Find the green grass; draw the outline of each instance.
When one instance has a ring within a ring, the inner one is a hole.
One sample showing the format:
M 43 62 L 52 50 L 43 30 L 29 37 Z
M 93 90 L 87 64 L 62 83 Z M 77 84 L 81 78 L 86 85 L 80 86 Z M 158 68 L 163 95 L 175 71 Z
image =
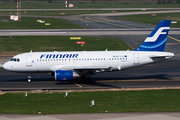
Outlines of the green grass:
M 100 50 L 103 51 L 108 48 L 108 50 L 124 50 L 131 49 L 128 45 L 121 40 L 119 39 L 110 38 L 94 37 L 82 37 L 81 40 L 70 40 L 70 37 L 68 36 L 46 36 L 42 37 L 38 36 L 20 36 L 16 37 L 0 37 L 0 54 L 3 55 L 12 55 L 24 52 L 29 52 L 30 50 L 37 51 L 85 51 L 83 50 L 90 51 L 96 51 Z M 81 45 L 77 44 L 76 45 L 76 41 L 84 41 L 86 42 L 84 46 L 82 47 Z
M 72 29 L 85 28 L 85 27 L 71 23 L 61 19 L 55 18 L 36 18 L 26 17 L 22 17 L 22 21 L 21 22 L 19 21 L 11 21 L 9 17 L 5 16 L 0 16 L 0 29 Z M 40 23 L 36 21 L 38 20 L 42 20 L 46 22 L 46 23 L 50 23 L 52 25 L 45 25 L 44 23 Z M 4 22 L 4 20 L 6 20 L 9 22 Z
M 162 20 L 168 20 L 177 21 L 177 24 L 171 24 L 171 27 L 180 27 L 180 13 L 165 13 L 161 14 L 156 14 L 156 16 L 152 16 L 151 14 L 137 15 L 133 15 L 123 16 L 117 17 L 124 20 L 126 20 L 136 22 L 143 23 L 147 24 L 158 25 L 158 23 Z
M 156 4 L 156 2 L 153 2 L 149 4 L 140 4 L 137 2 L 126 4 L 121 4 L 121 2 L 95 2 L 97 3 L 87 2 L 82 3 L 78 2 L 72 2 L 71 0 L 71 3 L 73 3 L 75 7 L 71 9 L 78 8 L 179 8 L 179 4 Z M 24 9 L 67 9 L 65 8 L 65 4 L 64 2 L 50 3 L 37 2 L 27 3 L 22 2 L 21 6 L 23 10 Z M 1 9 L 16 9 L 16 3 L 1 3 L 0 6 Z M 69 5 L 69 2 L 68 3 Z
M 104 113 L 107 109 L 110 113 L 125 112 L 163 112 L 176 111 L 180 111 L 180 98 L 179 94 L 180 90 L 147 90 L 143 91 L 115 91 L 91 92 L 80 92 L 69 93 L 69 97 L 64 97 L 65 93 L 28 93 L 27 99 L 24 97 L 24 93 L 7 93 L 0 96 L 0 113 L 8 113 L 29 114 L 37 114 L 39 110 L 43 114 L 47 114 L 70 113 Z M 91 100 L 95 100 L 95 107 L 90 107 Z

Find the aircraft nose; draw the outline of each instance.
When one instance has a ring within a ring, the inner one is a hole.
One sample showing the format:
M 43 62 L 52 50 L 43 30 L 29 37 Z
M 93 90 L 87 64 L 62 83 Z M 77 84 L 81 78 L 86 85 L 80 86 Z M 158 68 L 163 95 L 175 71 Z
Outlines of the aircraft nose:
M 6 70 L 10 70 L 11 67 L 7 61 L 3 66 L 4 69 Z

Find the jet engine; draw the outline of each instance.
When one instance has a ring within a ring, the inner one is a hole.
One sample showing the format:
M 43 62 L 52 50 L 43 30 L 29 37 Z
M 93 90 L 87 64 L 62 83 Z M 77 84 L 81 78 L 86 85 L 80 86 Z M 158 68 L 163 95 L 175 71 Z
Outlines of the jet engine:
M 55 80 L 58 81 L 62 81 L 73 80 L 71 79 L 76 78 L 80 76 L 75 72 L 71 70 L 56 70 L 55 73 Z

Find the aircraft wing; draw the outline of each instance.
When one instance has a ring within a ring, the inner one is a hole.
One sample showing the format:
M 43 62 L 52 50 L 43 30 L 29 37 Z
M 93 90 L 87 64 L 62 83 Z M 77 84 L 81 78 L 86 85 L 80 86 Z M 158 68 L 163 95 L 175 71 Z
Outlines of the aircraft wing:
M 107 67 L 109 66 L 105 67 L 99 66 L 94 67 L 90 66 L 92 67 L 88 66 L 80 66 L 78 67 L 71 67 L 75 70 L 84 70 L 82 69 L 90 70 L 103 69 L 110 69 L 112 67 Z
M 119 66 L 115 67 L 107 66 L 68 66 L 54 65 L 56 66 L 52 66 L 50 70 L 52 71 L 61 70 L 76 70 L 74 71 L 78 70 L 82 70 L 80 71 L 85 70 L 90 70 L 88 71 L 98 70 L 100 72 L 108 71 L 112 71 L 112 69 L 116 69 L 121 70 L 121 67 Z

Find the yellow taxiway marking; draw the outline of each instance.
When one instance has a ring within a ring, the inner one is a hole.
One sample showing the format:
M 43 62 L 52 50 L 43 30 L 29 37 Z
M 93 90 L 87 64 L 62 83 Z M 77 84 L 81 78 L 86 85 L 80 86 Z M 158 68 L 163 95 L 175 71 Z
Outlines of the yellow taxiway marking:
M 76 83 L 73 83 L 80 87 L 82 87 L 82 86 Z
M 170 38 L 176 41 L 180 42 L 180 40 L 177 39 L 170 36 L 167 37 Z
M 103 21 L 97 20 L 90 18 L 89 18 L 86 16 L 85 18 L 89 20 L 90 20 L 94 21 L 108 24 L 116 26 L 122 26 L 120 27 L 130 28 L 137 29 L 139 28 L 130 27 L 122 25 L 115 24 Z

